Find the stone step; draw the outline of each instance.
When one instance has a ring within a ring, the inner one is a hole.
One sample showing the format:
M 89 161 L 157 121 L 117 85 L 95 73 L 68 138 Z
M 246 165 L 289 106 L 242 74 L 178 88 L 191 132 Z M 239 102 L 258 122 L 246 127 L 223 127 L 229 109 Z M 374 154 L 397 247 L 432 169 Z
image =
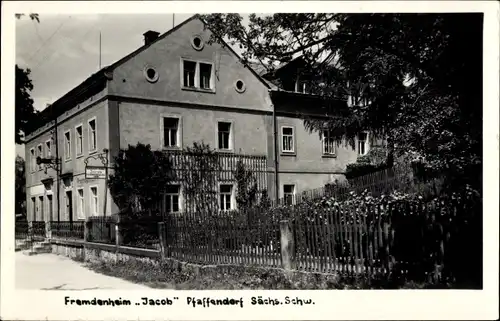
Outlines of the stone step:
M 35 246 L 31 249 L 26 251 L 23 251 L 23 254 L 28 255 L 35 255 L 45 253 L 50 253 L 52 252 L 51 248 L 46 247 L 42 246 Z

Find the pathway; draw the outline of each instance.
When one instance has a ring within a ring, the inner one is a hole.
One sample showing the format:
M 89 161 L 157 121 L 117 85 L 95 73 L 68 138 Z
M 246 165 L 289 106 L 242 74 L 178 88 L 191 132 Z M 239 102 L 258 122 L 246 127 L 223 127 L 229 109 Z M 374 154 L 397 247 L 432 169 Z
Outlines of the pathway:
M 17 289 L 32 290 L 96 290 L 100 289 L 113 290 L 117 289 L 122 290 L 147 290 L 151 288 L 145 286 L 136 284 L 117 278 L 108 276 L 94 272 L 83 266 L 83 264 L 72 260 L 66 257 L 53 254 L 41 254 L 30 256 L 26 255 L 21 252 L 16 252 L 15 257 L 16 262 L 15 271 L 15 275 L 16 281 L 15 285 Z

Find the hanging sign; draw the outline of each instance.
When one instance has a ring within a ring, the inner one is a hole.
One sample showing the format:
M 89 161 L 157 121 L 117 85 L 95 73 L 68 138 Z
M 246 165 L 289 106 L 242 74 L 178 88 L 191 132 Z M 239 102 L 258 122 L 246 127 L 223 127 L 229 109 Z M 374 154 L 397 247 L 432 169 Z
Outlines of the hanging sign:
M 106 166 L 86 166 L 85 169 L 85 178 L 88 179 L 105 179 L 106 177 Z

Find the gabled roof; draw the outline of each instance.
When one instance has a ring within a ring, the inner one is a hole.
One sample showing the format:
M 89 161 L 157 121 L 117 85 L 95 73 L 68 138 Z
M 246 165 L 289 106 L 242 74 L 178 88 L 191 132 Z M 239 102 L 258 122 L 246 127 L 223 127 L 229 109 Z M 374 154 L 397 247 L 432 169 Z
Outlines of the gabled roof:
M 71 105 L 67 103 L 74 100 L 83 100 L 88 97 L 88 90 L 90 87 L 94 88 L 100 85 L 104 85 L 110 77 L 108 72 L 112 72 L 115 68 L 148 48 L 157 42 L 165 38 L 192 20 L 198 19 L 208 28 L 206 23 L 199 14 L 195 14 L 168 31 L 162 34 L 156 39 L 150 43 L 140 47 L 131 53 L 120 59 L 112 64 L 101 69 L 92 75 L 54 102 L 51 106 L 53 108 L 46 108 L 39 113 L 39 117 L 45 124 L 51 120 L 52 113 L 59 115 L 64 112 L 64 109 Z M 254 70 L 252 65 L 244 63 L 242 58 L 222 39 L 217 40 L 226 48 L 250 70 L 255 77 L 260 81 L 269 89 L 276 88 L 273 84 L 263 78 L 260 73 Z M 42 123 L 38 128 L 34 128 L 31 132 L 25 134 L 29 135 L 43 125 Z

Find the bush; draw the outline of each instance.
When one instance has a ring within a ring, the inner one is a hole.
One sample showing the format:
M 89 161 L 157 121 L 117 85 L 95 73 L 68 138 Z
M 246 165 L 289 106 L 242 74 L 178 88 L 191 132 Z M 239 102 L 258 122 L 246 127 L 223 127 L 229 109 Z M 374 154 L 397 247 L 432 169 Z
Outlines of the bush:
M 376 197 L 365 191 L 359 194 L 352 192 L 347 200 L 341 201 L 331 197 L 309 200 L 293 206 L 279 206 L 259 215 L 278 220 L 288 218 L 294 226 L 296 249 L 297 253 L 315 253 L 322 255 L 326 252 L 325 244 L 331 243 L 331 238 L 335 239 L 335 252 L 337 257 L 352 257 L 350 239 L 345 233 L 343 239 L 334 229 L 342 226 L 352 228 L 357 232 L 363 227 L 361 237 L 358 241 L 364 258 L 369 258 L 371 253 L 378 253 L 379 265 L 392 264 L 392 277 L 407 277 L 413 280 L 423 282 L 472 282 L 476 286 L 481 283 L 481 245 L 482 235 L 481 224 L 482 206 L 480 193 L 468 186 L 459 191 L 443 193 L 439 196 L 428 200 L 417 194 L 394 192 Z M 384 223 L 392 230 L 393 236 L 377 246 L 374 242 L 374 231 L 384 230 Z M 330 229 L 312 228 L 329 224 Z M 374 247 L 371 252 L 367 246 L 370 242 Z M 472 258 L 463 262 L 464 255 Z M 385 246 L 390 246 L 388 253 Z

